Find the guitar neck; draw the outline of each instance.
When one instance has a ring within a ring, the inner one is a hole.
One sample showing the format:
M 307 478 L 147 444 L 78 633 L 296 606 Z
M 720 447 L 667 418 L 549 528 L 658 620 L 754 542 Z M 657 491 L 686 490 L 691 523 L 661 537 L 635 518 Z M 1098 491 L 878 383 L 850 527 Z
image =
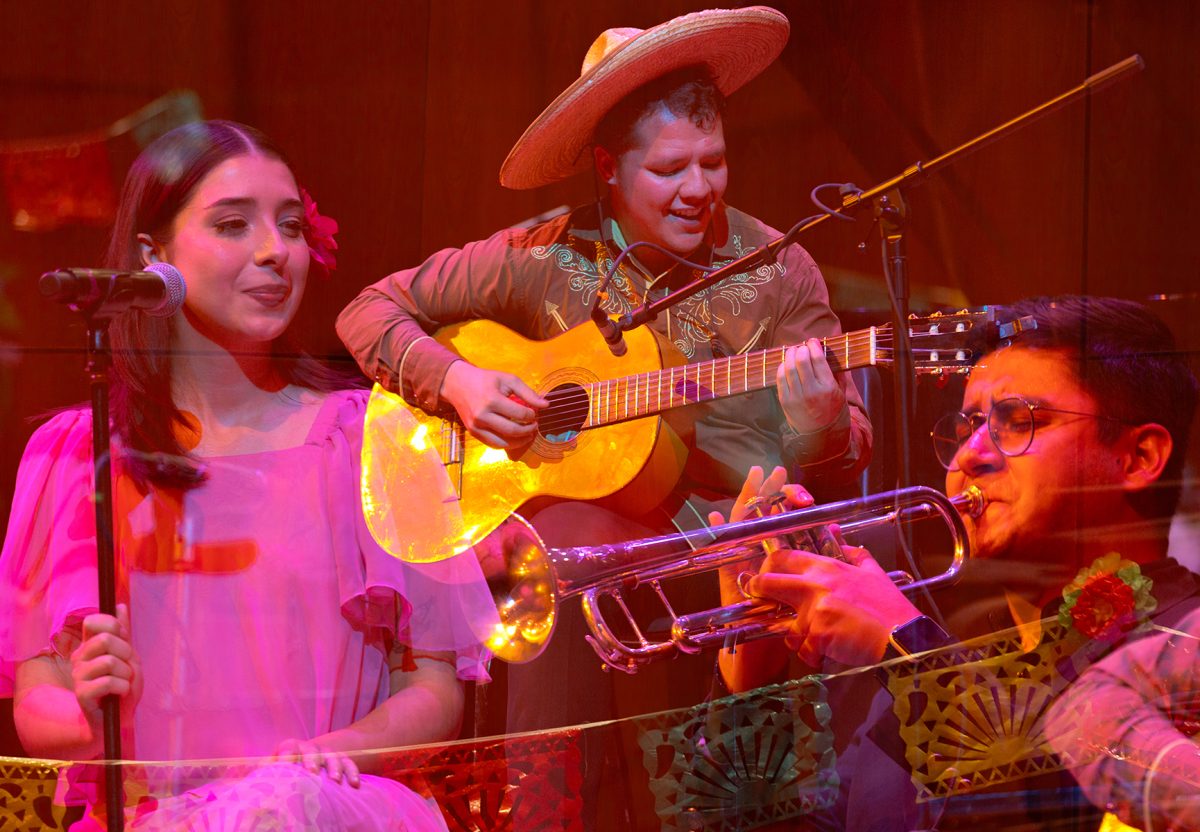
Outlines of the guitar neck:
M 589 415 L 585 429 L 656 414 L 674 408 L 761 390 L 775 385 L 777 372 L 789 347 L 785 346 L 593 383 L 586 386 L 590 398 Z M 831 367 L 837 372 L 876 364 L 885 351 L 890 357 L 890 327 L 872 327 L 868 329 L 820 339 Z

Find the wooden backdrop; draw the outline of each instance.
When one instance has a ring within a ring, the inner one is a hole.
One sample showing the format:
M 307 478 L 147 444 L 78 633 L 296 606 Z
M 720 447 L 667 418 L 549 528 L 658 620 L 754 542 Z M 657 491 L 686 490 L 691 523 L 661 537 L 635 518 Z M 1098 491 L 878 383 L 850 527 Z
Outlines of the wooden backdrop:
M 1199 204 L 1200 81 L 1193 50 L 1200 37 L 1200 5 L 1189 0 L 785 0 L 777 0 L 793 27 L 783 58 L 730 101 L 730 201 L 782 229 L 812 212 L 807 194 L 816 183 L 852 181 L 864 188 L 938 154 L 1080 82 L 1086 75 L 1136 52 L 1146 59 L 1146 71 L 971 156 L 911 192 L 910 263 L 916 303 L 1000 303 L 1033 293 L 1088 292 L 1147 299 L 1174 325 L 1185 349 L 1196 351 L 1200 263 L 1191 211 Z M 582 56 L 597 33 L 610 26 L 647 26 L 705 5 L 681 0 L 582 2 L 471 0 L 318 3 L 293 0 L 112 0 L 85 2 L 3 0 L 0 4 L 0 143 L 99 129 L 174 88 L 195 90 L 207 116 L 237 119 L 261 127 L 288 149 L 302 182 L 341 224 L 339 269 L 330 281 L 313 285 L 302 315 L 306 333 L 317 351 L 344 358 L 333 332 L 333 315 L 363 286 L 444 246 L 460 244 L 554 207 L 592 198 L 587 176 L 533 192 L 508 192 L 497 185 L 498 166 L 527 123 L 577 74 Z M 17 460 L 37 413 L 84 398 L 79 321 L 36 296 L 36 277 L 53 266 L 99 264 L 106 231 L 76 226 L 39 234 L 14 231 L 0 203 L 0 527 L 4 528 Z M 872 230 L 864 223 L 827 224 L 803 241 L 825 269 L 838 311 L 859 326 L 886 319 L 877 244 L 857 248 Z M 134 148 L 114 142 L 114 182 L 120 181 Z M 14 747 L 0 703 L 0 754 Z M 913 444 L 924 451 L 924 425 Z
M 782 228 L 812 212 L 807 193 L 816 183 L 850 181 L 866 187 L 951 147 L 1075 85 L 1090 73 L 1137 52 L 1145 58 L 1145 71 L 967 158 L 911 192 L 910 267 L 917 303 L 1000 303 L 1034 293 L 1093 292 L 1148 299 L 1175 325 L 1186 348 L 1194 350 L 1200 256 L 1192 237 L 1200 186 L 1194 149 L 1200 145 L 1200 82 L 1193 51 L 1200 38 L 1200 5 L 1189 0 L 972 0 L 778 0 L 793 26 L 783 58 L 731 100 L 729 119 L 731 202 Z M 274 0 L 111 0 L 91 2 L 0 2 L 0 142 L 99 129 L 173 88 L 196 90 L 208 116 L 242 120 L 264 129 L 288 149 L 302 182 L 341 224 L 339 268 L 331 281 L 314 284 L 302 315 L 305 331 L 318 351 L 338 355 L 333 316 L 363 285 L 429 255 L 554 207 L 592 198 L 588 176 L 531 192 L 505 191 L 496 182 L 500 163 L 525 126 L 575 75 L 589 42 L 606 26 L 646 26 L 705 5 L 681 0 L 617 0 L 589 3 L 476 0 L 323 3 Z M 17 458 L 30 431 L 29 416 L 84 397 L 78 320 L 36 297 L 36 277 L 49 267 L 99 263 L 105 230 L 75 226 L 41 234 L 13 231 L 4 208 L 0 220 L 0 521 L 5 520 Z M 872 230 L 864 223 L 826 224 L 803 241 L 826 270 L 837 309 L 856 322 L 886 318 L 877 244 L 858 250 Z M 113 177 L 118 182 L 133 152 L 117 147 Z

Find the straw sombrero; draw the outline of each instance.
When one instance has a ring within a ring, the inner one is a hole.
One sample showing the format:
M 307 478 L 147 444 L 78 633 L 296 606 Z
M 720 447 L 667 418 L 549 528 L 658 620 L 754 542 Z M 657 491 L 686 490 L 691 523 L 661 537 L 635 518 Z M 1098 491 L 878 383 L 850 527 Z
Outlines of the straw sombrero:
M 763 71 L 781 53 L 790 31 L 787 17 L 772 8 L 758 6 L 732 10 L 707 10 L 685 15 L 646 30 L 631 28 L 608 29 L 593 43 L 584 60 L 580 76 L 536 118 L 512 148 L 500 171 L 500 184 L 513 189 L 531 189 L 566 177 L 587 168 L 590 160 L 585 151 L 600 120 L 621 99 L 645 83 L 674 70 L 693 64 L 706 64 L 722 94 L 729 95 Z

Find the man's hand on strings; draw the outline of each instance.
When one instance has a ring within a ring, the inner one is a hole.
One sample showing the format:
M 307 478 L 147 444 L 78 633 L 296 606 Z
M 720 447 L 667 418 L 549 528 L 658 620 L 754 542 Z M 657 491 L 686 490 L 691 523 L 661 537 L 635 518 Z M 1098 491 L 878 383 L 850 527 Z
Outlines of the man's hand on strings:
M 461 360 L 450 365 L 442 385 L 440 396 L 454 407 L 466 428 L 474 436 L 492 447 L 505 449 L 530 443 L 537 433 L 536 411 L 548 406 L 549 402 L 540 396 L 516 376 L 509 373 L 484 369 Z
M 827 359 L 820 339 L 810 338 L 804 344 L 788 348 L 777 372 L 777 390 L 782 409 L 789 424 L 795 432 L 804 434 L 817 432 L 833 424 L 847 405 L 845 393 Z

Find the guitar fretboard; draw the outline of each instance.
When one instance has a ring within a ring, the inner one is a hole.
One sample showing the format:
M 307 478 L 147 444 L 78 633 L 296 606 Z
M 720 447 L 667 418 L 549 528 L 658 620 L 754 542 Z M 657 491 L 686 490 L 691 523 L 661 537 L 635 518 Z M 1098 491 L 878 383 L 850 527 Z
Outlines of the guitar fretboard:
M 588 397 L 588 416 L 583 428 L 591 428 L 651 415 L 674 408 L 760 390 L 775 385 L 777 372 L 789 347 L 780 347 L 598 382 L 584 386 Z M 821 339 L 826 356 L 835 372 L 876 364 L 884 350 L 890 353 L 890 327 L 884 326 Z M 554 405 L 569 406 L 566 401 Z

